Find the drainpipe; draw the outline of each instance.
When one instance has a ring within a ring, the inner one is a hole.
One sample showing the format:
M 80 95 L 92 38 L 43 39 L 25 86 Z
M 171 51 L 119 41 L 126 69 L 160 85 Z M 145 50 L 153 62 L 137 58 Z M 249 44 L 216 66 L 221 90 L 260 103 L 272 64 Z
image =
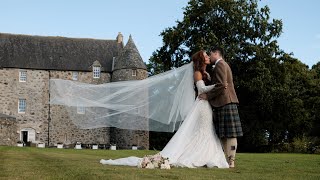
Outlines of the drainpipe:
M 48 142 L 48 148 L 50 144 L 50 124 L 51 120 L 50 111 L 50 69 L 49 71 L 49 76 L 48 91 L 48 98 L 49 96 L 48 101 L 49 99 L 48 103 L 49 101 L 48 106 L 48 139 L 47 144 Z

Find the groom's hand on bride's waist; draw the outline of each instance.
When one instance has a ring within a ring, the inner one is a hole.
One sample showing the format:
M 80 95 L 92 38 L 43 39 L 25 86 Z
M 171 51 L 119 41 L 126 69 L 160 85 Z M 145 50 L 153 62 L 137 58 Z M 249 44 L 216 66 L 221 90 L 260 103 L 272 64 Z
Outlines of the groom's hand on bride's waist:
M 203 93 L 205 94 L 201 94 L 197 97 L 199 97 L 199 99 L 204 100 L 208 100 L 208 98 L 207 94 Z

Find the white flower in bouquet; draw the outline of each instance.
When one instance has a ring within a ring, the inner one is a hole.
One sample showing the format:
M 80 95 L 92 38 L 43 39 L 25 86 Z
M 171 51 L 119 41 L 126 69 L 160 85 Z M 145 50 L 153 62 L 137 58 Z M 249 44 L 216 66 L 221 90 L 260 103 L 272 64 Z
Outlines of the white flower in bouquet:
M 141 168 L 146 168 L 147 164 L 150 163 L 151 163 L 151 162 L 148 157 L 144 157 L 139 164 L 138 167 L 141 166 Z
M 152 164 L 154 165 L 154 168 L 159 168 L 159 162 L 155 161 L 154 160 Z
M 169 162 L 169 160 L 167 159 L 165 159 L 163 164 L 161 164 L 161 169 L 171 169 Z
M 148 163 L 146 167 L 148 169 L 154 169 L 155 168 L 153 164 L 154 163 Z

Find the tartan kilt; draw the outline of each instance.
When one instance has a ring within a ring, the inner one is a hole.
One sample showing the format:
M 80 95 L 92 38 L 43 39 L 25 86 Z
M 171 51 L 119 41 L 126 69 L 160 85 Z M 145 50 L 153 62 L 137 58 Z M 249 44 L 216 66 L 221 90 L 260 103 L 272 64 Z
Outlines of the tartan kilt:
M 217 135 L 221 138 L 232 138 L 236 137 L 243 136 L 243 132 L 242 129 L 239 115 L 238 111 L 237 104 L 232 103 L 218 108 L 213 108 L 213 114 L 214 124 L 216 131 Z

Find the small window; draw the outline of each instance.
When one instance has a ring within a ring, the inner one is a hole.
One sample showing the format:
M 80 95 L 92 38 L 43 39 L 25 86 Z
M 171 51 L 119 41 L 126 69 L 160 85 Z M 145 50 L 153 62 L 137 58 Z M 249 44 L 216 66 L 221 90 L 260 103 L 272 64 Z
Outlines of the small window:
M 73 74 L 72 79 L 76 81 L 77 79 L 78 81 L 78 72 L 73 72 Z
M 137 70 L 133 69 L 135 70 L 132 70 L 132 76 L 137 76 Z
M 26 99 L 19 99 L 18 106 L 18 113 L 25 113 L 26 107 Z
M 85 107 L 81 106 L 77 106 L 77 113 L 80 114 L 85 114 Z
M 20 70 L 19 73 L 19 81 L 22 82 L 26 82 L 27 78 L 27 71 L 25 70 Z
M 135 110 L 135 114 L 139 114 L 140 112 L 139 108 L 136 108 Z
M 93 78 L 100 78 L 101 70 L 102 69 L 98 66 L 93 66 Z

